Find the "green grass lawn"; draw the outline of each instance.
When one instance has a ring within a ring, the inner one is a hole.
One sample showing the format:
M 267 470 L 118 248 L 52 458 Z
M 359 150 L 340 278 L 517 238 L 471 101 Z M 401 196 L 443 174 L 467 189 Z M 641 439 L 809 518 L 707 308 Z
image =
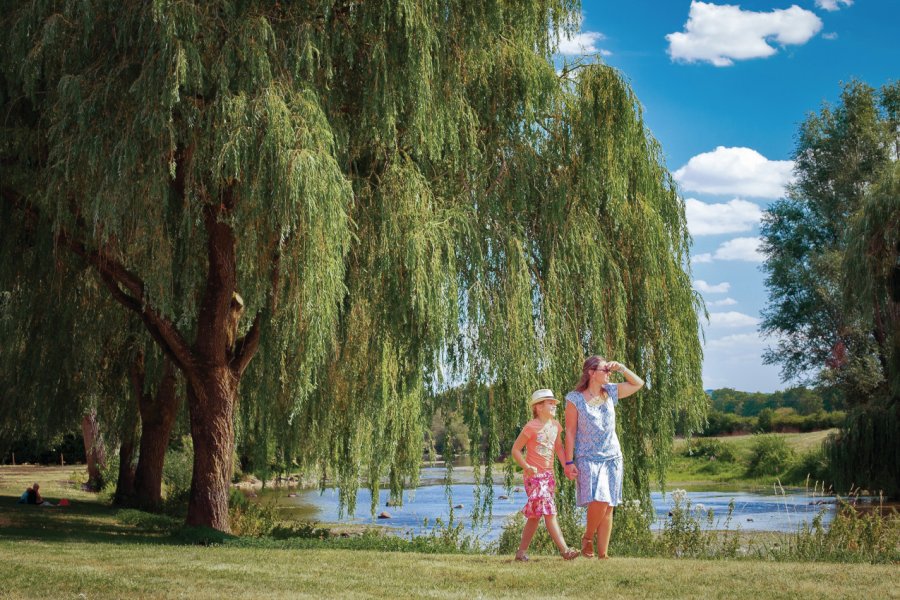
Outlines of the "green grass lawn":
M 580 559 L 568 563 L 553 557 L 536 557 L 528 564 L 514 563 L 509 557 L 477 554 L 447 555 L 351 550 L 187 545 L 168 535 L 127 525 L 116 519 L 116 510 L 74 487 L 80 475 L 67 468 L 0 467 L 0 598 L 267 598 L 271 597 L 422 598 L 521 598 L 525 597 L 614 598 L 841 598 L 864 595 L 875 598 L 900 598 L 897 565 L 802 563 L 778 563 L 758 560 L 716 561 L 646 558 L 617 558 L 607 561 Z M 66 497 L 73 501 L 70 507 L 46 508 L 14 504 L 20 492 L 36 478 L 50 500 Z
M 683 488 L 690 490 L 771 490 L 779 483 L 776 476 L 752 478 L 746 476 L 746 462 L 750 454 L 755 435 L 741 435 L 739 436 L 722 436 L 713 438 L 729 446 L 735 452 L 736 462 L 712 461 L 682 456 L 687 440 L 677 439 L 674 443 L 674 456 L 667 472 L 666 489 Z M 773 434 L 785 440 L 798 456 L 820 447 L 823 440 L 836 429 L 804 433 Z M 816 482 L 810 481 L 808 487 L 813 488 Z

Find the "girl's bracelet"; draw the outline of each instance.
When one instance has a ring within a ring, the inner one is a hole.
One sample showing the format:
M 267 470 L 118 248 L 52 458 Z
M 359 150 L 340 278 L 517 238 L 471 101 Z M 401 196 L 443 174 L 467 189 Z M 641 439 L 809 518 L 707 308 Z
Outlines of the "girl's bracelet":
M 566 466 L 574 464 L 574 461 L 566 461 L 565 464 Z

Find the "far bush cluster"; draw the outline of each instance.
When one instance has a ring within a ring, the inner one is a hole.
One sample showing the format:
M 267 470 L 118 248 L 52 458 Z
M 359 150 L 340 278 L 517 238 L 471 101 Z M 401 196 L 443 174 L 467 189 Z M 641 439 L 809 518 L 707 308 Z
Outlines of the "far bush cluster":
M 703 464 L 697 471 L 706 475 L 727 479 L 762 479 L 777 480 L 786 485 L 819 485 L 828 488 L 833 480 L 826 454 L 821 446 L 799 453 L 790 447 L 783 437 L 773 434 L 756 434 L 752 439 L 749 449 L 739 454 L 734 445 L 715 438 L 691 438 L 681 452 L 681 456 Z

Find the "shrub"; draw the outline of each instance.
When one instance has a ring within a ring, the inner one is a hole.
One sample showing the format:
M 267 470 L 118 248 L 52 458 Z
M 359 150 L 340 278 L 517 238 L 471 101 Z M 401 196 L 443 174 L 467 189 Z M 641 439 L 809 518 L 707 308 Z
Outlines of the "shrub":
M 732 530 L 730 528 L 735 502 L 730 503 L 725 522 L 717 525 L 718 531 L 711 528 L 715 522 L 714 512 L 700 504 L 693 505 L 685 490 L 675 490 L 671 493 L 674 503 L 657 542 L 658 554 L 673 557 L 710 558 L 732 558 L 737 556 L 740 544 L 740 533 L 738 529 Z
M 769 408 L 764 408 L 759 413 L 757 417 L 757 430 L 761 432 L 769 432 L 773 431 L 773 425 L 774 411 Z
M 791 464 L 794 458 L 794 452 L 783 438 L 776 435 L 766 434 L 756 435 L 752 444 L 747 471 L 747 476 L 754 477 L 777 474 L 786 470 Z
M 730 413 L 725 413 L 713 410 L 707 415 L 707 424 L 702 431 L 702 435 L 709 436 L 740 433 L 748 433 L 753 430 L 756 423 L 756 419 L 752 417 L 745 417 Z
M 725 462 L 734 462 L 736 458 L 734 452 L 729 445 L 719 440 L 712 438 L 697 438 L 690 440 L 682 454 L 685 456 L 695 458 L 700 458 Z
M 331 537 L 331 529 L 318 527 L 315 523 L 307 522 L 298 522 L 300 523 L 280 524 L 275 526 L 271 532 L 271 537 L 278 540 L 297 538 L 302 539 L 316 539 L 323 540 Z
M 277 507 L 273 504 L 262 504 L 250 501 L 242 492 L 232 489 L 229 498 L 229 516 L 231 528 L 234 535 L 254 537 L 269 536 L 277 526 Z
M 814 482 L 820 484 L 824 487 L 826 483 L 831 483 L 832 479 L 827 456 L 823 448 L 820 446 L 801 455 L 797 460 L 788 473 L 785 478 L 785 482 L 795 484 L 801 484 L 805 482 Z
M 796 534 L 787 534 L 781 538 L 782 542 L 774 547 L 762 546 L 755 551 L 758 556 L 779 560 L 805 560 L 896 564 L 900 559 L 900 519 L 895 508 L 886 515 L 882 504 L 865 511 L 841 501 L 834 519 L 827 529 L 823 526 L 824 509 L 809 523 L 803 523 Z
M 613 528 L 610 541 L 610 554 L 624 556 L 651 556 L 656 554 L 656 541 L 650 528 L 653 520 L 652 513 L 643 508 L 639 500 L 629 500 L 614 509 Z

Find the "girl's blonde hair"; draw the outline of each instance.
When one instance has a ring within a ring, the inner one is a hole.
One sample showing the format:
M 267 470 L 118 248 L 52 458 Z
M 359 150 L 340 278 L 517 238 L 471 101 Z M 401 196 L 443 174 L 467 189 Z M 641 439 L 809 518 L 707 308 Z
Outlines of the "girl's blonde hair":
M 582 392 L 587 389 L 589 380 L 592 372 L 598 368 L 601 362 L 605 362 L 605 359 L 599 355 L 593 355 L 584 361 L 582 369 L 582 374 L 578 383 L 575 387 L 575 391 Z

